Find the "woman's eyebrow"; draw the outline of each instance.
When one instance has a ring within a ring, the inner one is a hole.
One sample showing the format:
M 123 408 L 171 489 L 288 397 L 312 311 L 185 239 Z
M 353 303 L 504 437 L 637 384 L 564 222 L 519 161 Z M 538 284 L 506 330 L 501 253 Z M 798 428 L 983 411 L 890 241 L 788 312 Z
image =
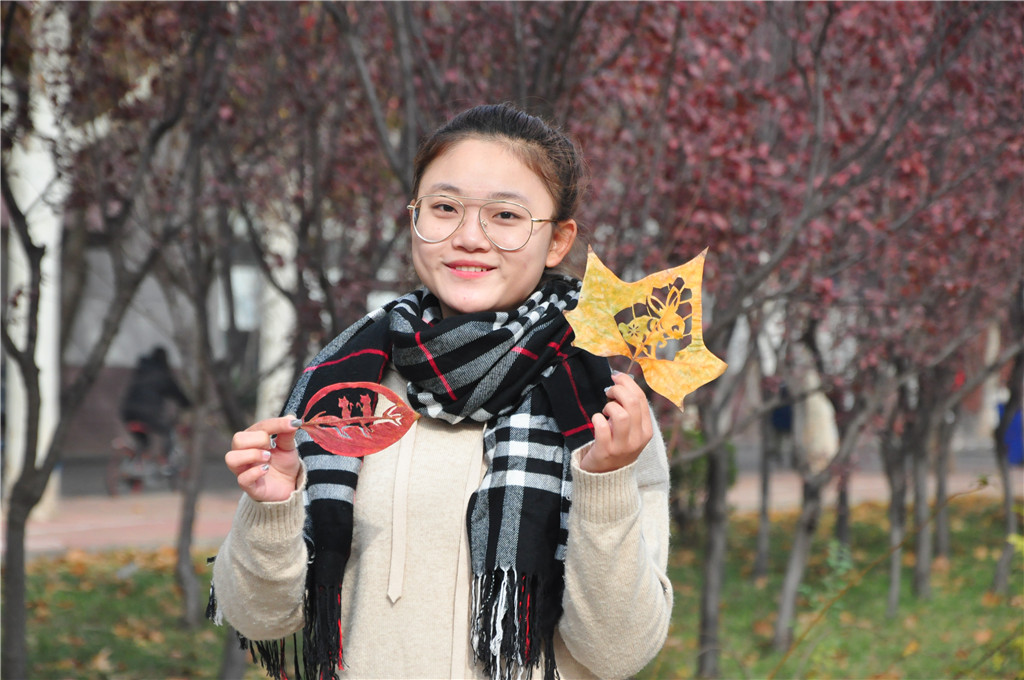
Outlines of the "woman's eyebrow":
M 427 189 L 427 194 L 442 193 L 456 195 L 461 194 L 461 190 L 457 187 L 453 185 L 445 183 L 436 183 Z
M 495 199 L 508 200 L 524 204 L 527 203 L 527 199 L 524 195 L 511 191 L 500 191 L 498 192 L 492 192 L 489 197 L 490 198 Z
M 427 194 L 441 193 L 464 198 L 476 198 L 494 200 L 508 200 L 524 204 L 527 202 L 527 198 L 518 192 L 505 190 L 492 192 L 487 196 L 481 197 L 472 197 L 466 196 L 460 188 L 454 185 L 443 183 L 437 183 L 428 187 Z

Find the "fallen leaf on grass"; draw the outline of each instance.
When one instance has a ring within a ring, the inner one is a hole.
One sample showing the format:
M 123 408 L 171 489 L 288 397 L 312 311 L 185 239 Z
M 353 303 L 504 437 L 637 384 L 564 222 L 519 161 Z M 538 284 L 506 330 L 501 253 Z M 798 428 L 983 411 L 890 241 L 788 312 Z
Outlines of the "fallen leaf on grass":
M 96 563 L 96 556 L 79 549 L 71 549 L 65 555 L 63 561 L 63 569 L 75 577 L 81 577 L 85 575 L 89 568 Z
M 175 570 L 177 563 L 177 550 L 173 547 L 165 546 L 148 553 L 141 553 L 138 557 L 138 562 L 141 567 L 157 571 Z
M 920 650 L 920 643 L 916 640 L 911 640 L 905 647 L 901 655 L 905 658 L 911 656 L 916 653 Z
M 34 600 L 27 603 L 29 612 L 31 613 L 31 619 L 33 623 L 39 624 L 48 622 L 51 618 L 51 610 L 49 604 L 43 600 Z
M 989 629 L 979 629 L 974 632 L 972 636 L 975 643 L 979 645 L 984 645 L 991 641 L 993 637 L 993 632 Z
M 104 648 L 92 658 L 89 664 L 89 668 L 96 671 L 104 673 L 108 673 L 114 670 L 113 665 L 110 660 L 111 652 L 110 648 Z
M 1001 606 L 1004 601 L 1002 596 L 992 591 L 986 591 L 982 596 L 981 601 L 984 606 L 990 608 Z
M 798 628 L 803 629 L 815 623 L 818 615 L 815 611 L 805 611 L 798 614 L 796 618 Z
M 640 366 L 648 386 L 682 409 L 684 396 L 721 375 L 727 365 L 707 349 L 703 342 L 701 282 L 706 251 L 682 265 L 650 275 L 634 283 L 623 282 L 608 269 L 591 249 L 589 254 L 578 307 L 564 314 L 575 332 L 574 345 L 599 356 L 625 356 Z
M 760 619 L 762 620 L 755 621 L 753 625 L 753 631 L 755 635 L 766 638 L 773 638 L 775 631 L 774 621 L 767 619 Z
M 692 550 L 683 548 L 676 551 L 671 557 L 673 566 L 689 566 L 695 564 L 697 560 L 696 553 Z
M 165 634 L 162 630 L 151 627 L 150 622 L 144 619 L 140 619 L 135 617 L 130 617 L 114 625 L 113 630 L 116 637 L 135 641 L 139 643 L 145 642 L 150 643 L 163 644 L 166 638 Z
M 687 596 L 691 595 L 695 593 L 695 589 L 692 585 L 688 584 L 681 584 L 673 583 L 673 591 L 681 595 Z
M 670 636 L 666 640 L 663 646 L 667 649 L 676 650 L 680 650 L 684 648 L 684 644 L 682 640 L 678 637 L 674 637 Z

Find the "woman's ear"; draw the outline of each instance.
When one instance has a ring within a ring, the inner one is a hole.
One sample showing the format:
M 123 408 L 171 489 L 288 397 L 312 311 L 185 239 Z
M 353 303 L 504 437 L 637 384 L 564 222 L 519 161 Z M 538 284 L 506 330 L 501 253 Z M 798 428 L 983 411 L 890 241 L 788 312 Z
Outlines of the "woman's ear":
M 554 224 L 553 231 L 545 263 L 547 268 L 551 268 L 559 265 L 570 251 L 577 235 L 578 227 L 576 221 L 571 219 L 560 222 Z

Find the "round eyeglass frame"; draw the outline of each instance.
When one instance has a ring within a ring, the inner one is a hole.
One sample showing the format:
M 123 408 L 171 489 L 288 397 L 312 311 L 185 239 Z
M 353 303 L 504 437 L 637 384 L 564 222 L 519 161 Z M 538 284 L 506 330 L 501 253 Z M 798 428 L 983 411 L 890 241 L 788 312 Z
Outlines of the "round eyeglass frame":
M 531 211 L 525 206 L 517 202 L 504 199 L 490 199 L 476 198 L 446 194 L 428 194 L 419 197 L 406 206 L 410 213 L 413 229 L 417 237 L 426 243 L 433 244 L 440 243 L 450 238 L 463 226 L 468 209 L 462 200 L 482 202 L 477 212 L 477 216 L 482 232 L 490 243 L 499 250 L 506 252 L 516 252 L 526 247 L 532 237 L 534 224 L 547 222 L 558 223 L 558 219 L 550 218 L 546 219 L 533 217 Z M 518 247 L 512 248 L 501 246 L 492 239 L 483 221 L 482 211 L 484 207 L 493 203 L 506 203 L 522 209 L 529 216 L 530 230 L 525 241 Z M 462 216 L 457 226 L 446 236 L 440 239 L 427 239 L 416 226 L 415 211 L 419 209 L 419 204 L 425 199 L 438 197 L 453 200 L 462 207 Z

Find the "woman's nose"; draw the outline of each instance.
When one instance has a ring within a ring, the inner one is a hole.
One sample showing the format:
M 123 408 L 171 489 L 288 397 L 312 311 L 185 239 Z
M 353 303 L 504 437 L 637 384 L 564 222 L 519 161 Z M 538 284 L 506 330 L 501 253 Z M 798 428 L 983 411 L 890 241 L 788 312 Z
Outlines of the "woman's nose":
M 486 250 L 490 248 L 491 244 L 483 230 L 481 208 L 467 208 L 463 223 L 455 232 L 452 238 L 452 246 L 470 250 Z

